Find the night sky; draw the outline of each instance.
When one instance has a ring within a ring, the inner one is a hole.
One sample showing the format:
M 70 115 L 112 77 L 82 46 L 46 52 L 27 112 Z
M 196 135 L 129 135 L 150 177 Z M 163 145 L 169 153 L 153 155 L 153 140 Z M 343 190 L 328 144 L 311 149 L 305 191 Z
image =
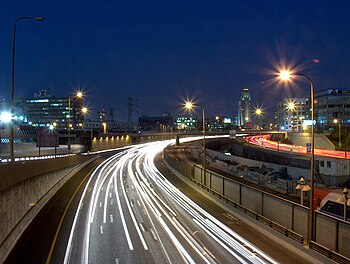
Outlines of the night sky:
M 15 98 L 31 97 L 38 89 L 50 89 L 52 95 L 59 97 L 70 96 L 78 87 L 86 92 L 86 101 L 92 114 L 103 108 L 113 108 L 116 120 L 127 120 L 127 97 L 133 97 L 134 121 L 141 115 L 159 116 L 166 112 L 174 114 L 181 110 L 181 102 L 186 98 L 193 99 L 204 107 L 208 117 L 216 114 L 230 116 L 237 112 L 237 104 L 242 89 L 246 86 L 251 90 L 253 106 L 262 106 L 265 110 L 265 115 L 272 117 L 276 102 L 287 96 L 306 96 L 309 92 L 307 83 L 299 81 L 287 89 L 272 81 L 271 71 L 279 64 L 293 65 L 313 79 L 316 91 L 328 88 L 350 88 L 350 1 L 291 1 L 285 0 L 271 1 L 246 1 L 226 0 L 214 1 L 120 0 L 82 1 L 62 0 L 58 1 L 30 0 L 1 0 L 0 5 L 0 97 L 9 98 L 10 90 L 12 30 L 14 21 L 21 16 L 42 16 L 47 19 L 43 22 L 24 20 L 17 24 Z

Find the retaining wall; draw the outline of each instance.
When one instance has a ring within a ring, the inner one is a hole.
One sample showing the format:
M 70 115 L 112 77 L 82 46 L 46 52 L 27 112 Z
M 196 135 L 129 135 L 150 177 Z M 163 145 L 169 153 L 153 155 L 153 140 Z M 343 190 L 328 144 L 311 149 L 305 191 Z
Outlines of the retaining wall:
M 45 204 L 56 192 L 79 168 L 92 160 L 91 156 L 70 156 L 72 157 L 59 158 L 48 160 L 26 161 L 26 162 L 4 165 L 0 166 L 0 263 L 3 263 L 7 256 L 29 224 L 42 208 Z

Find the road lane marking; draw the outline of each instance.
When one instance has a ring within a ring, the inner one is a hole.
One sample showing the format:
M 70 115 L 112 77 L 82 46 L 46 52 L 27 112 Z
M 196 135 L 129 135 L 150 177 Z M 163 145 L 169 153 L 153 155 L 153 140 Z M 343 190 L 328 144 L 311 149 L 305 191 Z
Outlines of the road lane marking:
M 108 194 L 108 190 L 111 188 L 109 187 L 112 183 L 113 179 L 111 176 L 108 181 L 106 190 L 105 195 L 104 207 L 103 214 L 103 223 L 106 223 L 107 214 Z M 112 192 L 110 192 L 110 199 L 112 196 Z
M 143 223 L 139 223 L 140 226 L 143 232 L 145 232 L 144 225 L 143 227 Z
M 137 203 L 140 208 L 141 205 L 139 201 L 138 199 L 137 202 Z
M 148 250 L 148 247 L 146 242 L 138 225 L 134 214 L 131 207 L 130 206 L 130 202 L 126 202 L 126 204 L 133 222 L 137 232 L 145 250 Z M 121 187 L 124 197 L 124 198 L 126 201 L 130 201 L 129 200 L 126 193 L 127 190 L 124 187 L 124 186 L 121 175 L 120 176 Z M 132 177 L 133 177 L 132 165 L 132 161 L 136 158 L 134 157 L 130 163 L 129 161 L 128 168 L 128 172 L 131 178 Z
M 154 240 L 158 240 L 156 235 L 152 227 L 151 226 L 150 230 Z
M 100 202 L 100 206 L 98 207 L 102 207 L 102 202 Z
M 111 205 L 113 205 L 113 199 L 111 199 L 110 204 Z
M 216 258 L 207 248 L 203 246 L 203 248 L 213 259 L 217 259 Z
M 82 185 L 89 176 L 91 176 L 91 173 L 94 169 L 95 168 L 91 169 L 80 183 L 79 186 L 78 186 L 70 199 L 68 204 L 61 218 L 57 229 L 51 246 L 50 251 L 46 260 L 46 264 L 49 264 L 51 261 L 51 259 L 56 242 L 64 219 L 72 202 L 78 191 Z M 88 181 L 87 185 L 87 187 L 89 183 Z
M 129 249 L 132 250 L 134 249 L 133 246 L 129 232 L 127 227 L 126 222 L 119 197 L 119 194 L 117 188 L 116 171 L 113 173 L 113 177 L 115 190 L 117 201 L 119 212 L 122 222 L 122 223 L 124 230 L 125 235 L 129 246 Z
M 113 219 L 113 215 L 110 215 L 110 222 L 113 223 L 114 222 Z
M 104 226 L 100 225 L 100 233 L 103 234 L 103 227 Z
M 223 215 L 231 220 L 235 221 L 239 221 L 239 219 L 228 213 L 223 213 Z

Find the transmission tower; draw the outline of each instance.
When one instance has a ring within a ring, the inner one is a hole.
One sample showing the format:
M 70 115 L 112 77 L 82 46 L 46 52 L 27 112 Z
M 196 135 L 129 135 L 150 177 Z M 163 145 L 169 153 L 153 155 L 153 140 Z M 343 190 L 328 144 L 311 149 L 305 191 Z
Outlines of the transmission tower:
M 133 102 L 132 104 L 133 98 L 129 97 L 128 97 L 128 119 L 127 130 L 128 132 L 133 130 L 132 114 L 133 110 Z

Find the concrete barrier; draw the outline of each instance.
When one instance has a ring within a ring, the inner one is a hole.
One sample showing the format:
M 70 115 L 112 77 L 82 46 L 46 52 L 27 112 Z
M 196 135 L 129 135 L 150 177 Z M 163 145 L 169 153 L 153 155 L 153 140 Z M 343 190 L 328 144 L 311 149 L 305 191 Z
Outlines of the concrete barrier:
M 34 218 L 47 202 L 57 191 L 79 168 L 92 160 L 92 156 L 73 156 L 69 157 L 59 158 L 48 160 L 44 160 L 28 161 L 21 163 L 2 165 L 0 172 L 0 264 L 4 261 L 24 231 L 29 225 Z

